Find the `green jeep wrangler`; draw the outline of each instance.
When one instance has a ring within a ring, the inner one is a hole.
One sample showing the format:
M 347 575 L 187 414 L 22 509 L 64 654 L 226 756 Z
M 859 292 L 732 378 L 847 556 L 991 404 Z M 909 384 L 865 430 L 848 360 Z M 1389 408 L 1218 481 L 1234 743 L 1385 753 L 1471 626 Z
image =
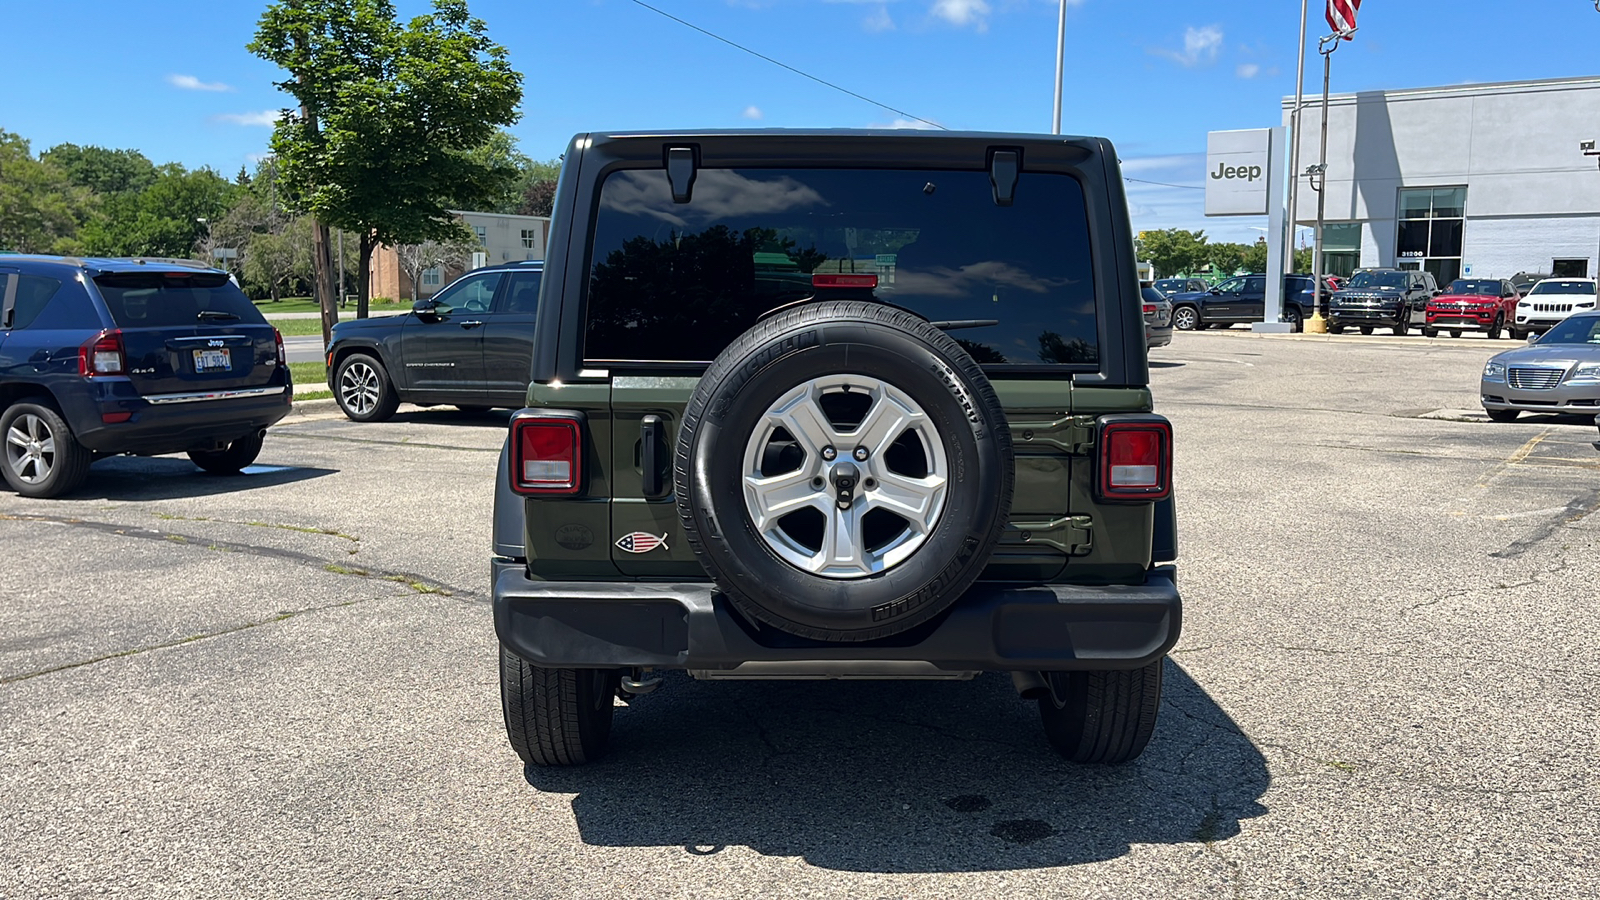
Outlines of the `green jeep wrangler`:
M 1046 738 L 1070 760 L 1109 763 L 1134 759 L 1148 743 L 1159 711 L 1163 660 L 1179 636 L 1181 605 L 1176 587 L 1171 425 L 1152 411 L 1139 285 L 1117 153 L 1105 139 L 973 133 L 759 132 L 579 134 L 564 156 L 542 284 L 527 406 L 512 417 L 497 488 L 493 595 L 506 729 L 513 748 L 530 765 L 584 764 L 604 752 L 616 700 L 654 691 L 666 669 L 703 679 L 969 679 L 984 671 L 1009 672 L 1021 697 L 1038 701 Z

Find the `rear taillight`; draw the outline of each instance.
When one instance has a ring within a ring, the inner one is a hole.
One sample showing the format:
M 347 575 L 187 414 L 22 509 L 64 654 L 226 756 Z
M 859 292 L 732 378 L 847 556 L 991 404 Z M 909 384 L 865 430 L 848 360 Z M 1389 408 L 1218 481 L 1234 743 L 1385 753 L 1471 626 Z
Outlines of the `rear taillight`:
M 126 354 L 120 330 L 105 331 L 80 347 L 79 358 L 79 375 L 86 377 L 124 375 Z
M 874 274 L 813 274 L 812 279 L 813 288 L 858 288 L 875 289 L 878 285 L 878 276 Z
M 514 416 L 511 422 L 511 487 L 516 493 L 533 495 L 576 494 L 582 489 L 583 416 L 579 413 L 542 410 Z
M 1146 315 L 1151 315 L 1157 312 L 1157 306 L 1154 304 L 1143 304 L 1142 312 Z
M 281 366 L 286 364 L 286 353 L 283 339 L 281 333 L 274 327 L 274 334 L 276 350 L 277 363 Z
M 1097 494 L 1103 500 L 1158 500 L 1167 497 L 1171 492 L 1172 436 L 1170 423 L 1162 417 L 1153 415 L 1104 416 L 1100 421 L 1097 443 L 1099 449 Z

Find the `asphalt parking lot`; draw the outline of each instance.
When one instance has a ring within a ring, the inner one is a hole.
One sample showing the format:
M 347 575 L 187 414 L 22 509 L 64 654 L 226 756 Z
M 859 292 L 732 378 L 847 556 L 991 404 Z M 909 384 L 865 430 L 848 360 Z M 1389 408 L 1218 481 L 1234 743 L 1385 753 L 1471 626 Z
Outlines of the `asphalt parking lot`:
M 1476 404 L 1477 372 L 1508 341 L 1255 335 L 1233 332 L 1182 333 L 1152 357 L 1157 408 L 1175 422 L 1185 633 L 1168 666 L 1165 711 L 1146 755 L 1124 768 L 1072 767 L 1050 753 L 1031 709 L 999 675 L 964 683 L 699 683 L 679 677 L 619 712 L 610 755 L 587 769 L 524 771 L 502 736 L 487 580 L 490 494 L 505 416 L 410 408 L 382 426 L 349 423 L 327 402 L 306 404 L 269 435 L 259 466 L 237 479 L 202 476 L 183 458 L 105 460 L 71 499 L 37 502 L 0 494 L 0 897 L 267 897 L 1568 897 L 1600 895 L 1600 671 L 1593 628 L 1600 564 L 1600 461 L 1591 422 L 1547 416 L 1491 425 Z

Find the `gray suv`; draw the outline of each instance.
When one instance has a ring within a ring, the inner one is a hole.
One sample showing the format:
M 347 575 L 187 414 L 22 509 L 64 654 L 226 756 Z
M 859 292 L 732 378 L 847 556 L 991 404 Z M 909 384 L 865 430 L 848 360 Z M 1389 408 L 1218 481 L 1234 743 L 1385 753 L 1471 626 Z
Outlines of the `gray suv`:
M 1341 333 L 1348 327 L 1358 327 L 1363 334 L 1371 334 L 1376 327 L 1389 327 L 1397 335 L 1405 335 L 1412 326 L 1425 327 L 1427 302 L 1440 293 L 1432 273 L 1424 271 L 1383 268 L 1358 270 L 1340 290 L 1332 295 L 1329 306 L 1328 327 L 1330 333 Z

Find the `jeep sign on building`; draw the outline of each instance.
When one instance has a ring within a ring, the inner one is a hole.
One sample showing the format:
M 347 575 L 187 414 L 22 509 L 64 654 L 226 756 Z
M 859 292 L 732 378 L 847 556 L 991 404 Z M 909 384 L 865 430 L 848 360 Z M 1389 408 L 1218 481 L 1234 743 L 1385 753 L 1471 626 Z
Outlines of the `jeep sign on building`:
M 1581 141 L 1600 138 L 1600 77 L 1333 94 L 1330 99 L 1323 271 L 1345 276 L 1358 267 L 1396 267 L 1431 271 L 1441 287 L 1457 277 L 1508 278 L 1521 273 L 1549 273 L 1568 276 L 1594 275 L 1600 238 L 1600 172 L 1580 148 Z M 1320 98 L 1308 98 L 1300 136 L 1300 169 L 1316 163 L 1319 155 Z M 1301 179 L 1294 219 L 1303 227 L 1315 226 L 1317 194 Z M 1217 159 L 1208 160 L 1207 213 L 1211 203 Z M 1288 123 L 1293 100 L 1284 98 L 1283 121 Z
M 1205 215 L 1210 216 L 1243 215 L 1265 215 L 1268 211 L 1268 183 L 1266 173 L 1270 171 L 1270 128 L 1208 132 L 1205 191 Z

